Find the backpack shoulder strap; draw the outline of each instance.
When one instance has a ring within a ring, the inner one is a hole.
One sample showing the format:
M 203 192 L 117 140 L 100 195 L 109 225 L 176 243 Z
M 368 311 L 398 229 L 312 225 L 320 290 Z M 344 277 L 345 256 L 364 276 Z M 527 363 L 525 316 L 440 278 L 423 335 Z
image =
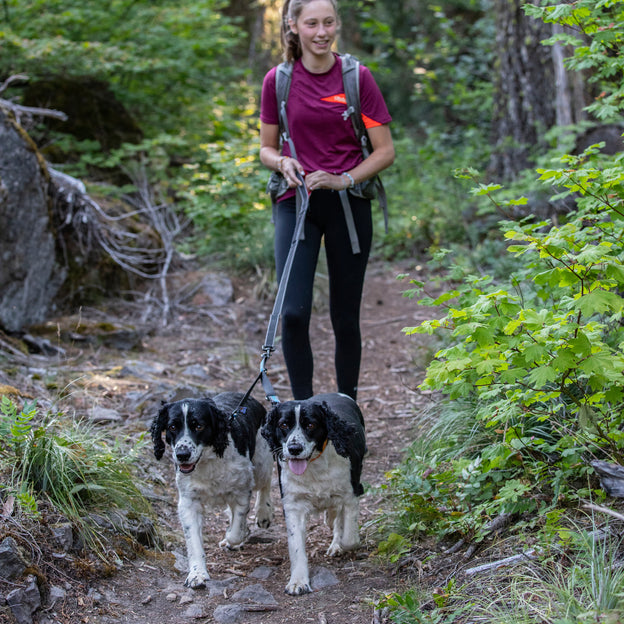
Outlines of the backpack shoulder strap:
M 343 84 L 347 104 L 347 108 L 344 114 L 345 118 L 350 117 L 357 137 L 360 142 L 365 158 L 370 156 L 371 148 L 368 136 L 361 114 L 359 69 L 360 63 L 357 58 L 349 54 L 341 55 Z
M 357 137 L 360 142 L 364 158 L 366 158 L 372 153 L 372 148 L 368 134 L 361 114 L 359 70 L 360 63 L 357 58 L 349 54 L 341 55 L 342 65 L 343 86 L 347 103 L 347 108 L 344 114 L 344 118 L 350 117 Z M 388 216 L 387 199 L 384 187 L 380 177 L 377 175 L 375 178 L 375 185 L 379 202 L 384 214 L 385 230 L 388 231 Z
M 286 106 L 292 78 L 293 67 L 292 63 L 283 62 L 277 67 L 276 74 L 276 96 L 278 109 L 279 123 L 280 146 L 286 142 L 289 146 L 291 155 L 296 159 L 296 153 L 294 145 L 290 137 L 286 112 Z
M 292 76 L 293 66 L 291 63 L 283 62 L 278 65 L 276 72 L 276 91 L 278 111 L 281 109 L 281 102 L 287 102 Z

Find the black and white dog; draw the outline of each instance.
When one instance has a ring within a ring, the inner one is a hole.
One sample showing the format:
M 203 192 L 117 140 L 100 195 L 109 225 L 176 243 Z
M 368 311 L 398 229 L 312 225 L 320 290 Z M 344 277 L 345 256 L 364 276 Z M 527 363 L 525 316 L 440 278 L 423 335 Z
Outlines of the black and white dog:
M 256 524 L 264 529 L 271 524 L 273 514 L 270 493 L 273 460 L 269 447 L 259 431 L 267 411 L 252 397 L 233 415 L 243 397 L 241 393 L 225 392 L 211 398 L 187 399 L 163 404 L 151 426 L 155 457 L 160 460 L 166 448 L 161 434 L 165 432 L 165 439 L 172 449 L 172 458 L 176 468 L 176 482 L 178 490 L 178 513 L 186 541 L 189 570 L 185 585 L 194 588 L 204 587 L 210 577 L 207 571 L 202 540 L 203 508 L 229 508 L 230 522 L 221 546 L 233 549 L 239 548 L 249 535 L 247 519 L 253 489 L 258 491 L 255 507 Z
M 282 500 L 287 528 L 291 574 L 285 592 L 294 596 L 311 592 L 307 557 L 305 549 L 307 515 L 312 511 L 327 512 L 329 521 L 333 528 L 333 539 L 327 553 L 331 557 L 359 546 L 359 497 L 364 493 L 360 480 L 363 460 L 366 450 L 364 423 L 360 409 L 354 400 L 343 394 L 319 394 L 304 401 L 287 401 L 276 406 L 268 415 L 261 433 L 268 441 L 278 464 Z

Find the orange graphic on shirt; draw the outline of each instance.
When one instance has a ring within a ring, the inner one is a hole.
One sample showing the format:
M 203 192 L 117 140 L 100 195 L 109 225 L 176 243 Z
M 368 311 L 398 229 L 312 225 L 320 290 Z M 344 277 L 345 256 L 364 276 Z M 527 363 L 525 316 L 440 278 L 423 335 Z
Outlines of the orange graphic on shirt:
M 346 95 L 344 93 L 340 93 L 334 95 L 322 98 L 321 97 L 322 101 L 333 103 L 337 103 L 347 105 Z M 380 126 L 382 124 L 362 114 L 362 119 L 366 128 L 368 129 L 374 127 Z

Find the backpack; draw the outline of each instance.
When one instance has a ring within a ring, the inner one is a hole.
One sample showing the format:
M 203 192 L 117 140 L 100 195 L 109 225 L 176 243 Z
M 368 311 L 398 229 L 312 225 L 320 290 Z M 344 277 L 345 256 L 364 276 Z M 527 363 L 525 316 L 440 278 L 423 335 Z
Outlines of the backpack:
M 371 154 L 372 148 L 368 134 L 361 115 L 359 72 L 360 60 L 349 54 L 341 54 L 343 84 L 347 104 L 347 108 L 343 114 L 344 119 L 351 118 L 355 134 L 360 144 L 364 160 Z M 385 231 L 388 232 L 388 216 L 387 199 L 384 187 L 380 177 L 377 175 L 348 189 L 354 195 L 370 199 L 377 197 L 384 216 Z M 291 63 L 283 62 L 277 67 L 276 76 L 276 91 L 278 107 L 278 111 L 285 110 L 291 82 L 293 66 Z M 287 125 L 285 129 L 280 112 L 280 145 L 285 141 L 290 143 L 291 153 L 295 154 L 293 145 L 290 140 Z

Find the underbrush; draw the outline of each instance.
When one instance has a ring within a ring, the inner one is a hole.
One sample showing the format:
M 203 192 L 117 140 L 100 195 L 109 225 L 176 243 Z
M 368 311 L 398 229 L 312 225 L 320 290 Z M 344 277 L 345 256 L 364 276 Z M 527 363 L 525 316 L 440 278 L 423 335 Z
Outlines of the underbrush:
M 477 182 L 472 194 L 508 217 L 500 226 L 501 253 L 483 268 L 465 261 L 453 262 L 453 253 L 439 254 L 437 268 L 447 266 L 444 290 L 430 294 L 420 282 L 412 280 L 406 294 L 435 310 L 431 319 L 403 331 L 408 335 L 436 335 L 440 348 L 429 365 L 421 389 L 441 396 L 429 423 L 419 423 L 423 433 L 411 447 L 404 463 L 389 474 L 387 491 L 393 510 L 379 521 L 384 533 L 379 550 L 398 561 L 410 554 L 423 535 L 437 541 L 439 552 L 464 551 L 467 555 L 432 597 L 421 597 L 416 590 L 386 600 L 396 622 L 617 622 L 623 607 L 622 543 L 613 537 L 622 527 L 602 527 L 604 517 L 624 521 L 619 502 L 595 472 L 596 460 L 620 468 L 624 459 L 624 153 L 605 156 L 599 143 L 578 154 L 559 156 L 538 168 L 526 197 L 520 197 L 496 184 L 479 183 L 477 171 L 465 168 L 459 175 Z M 623 37 L 609 12 L 583 0 L 579 3 L 529 9 L 548 21 L 579 25 L 591 41 L 590 45 L 568 34 L 559 37 L 577 47 L 570 66 L 593 67 L 603 81 L 606 96 L 589 107 L 600 121 L 613 117 L 622 85 L 611 81 L 616 63 L 604 50 Z M 471 555 L 480 550 L 488 560 L 505 533 L 518 553 L 532 551 L 536 558 L 527 566 L 498 575 L 489 574 L 480 586 L 461 579 Z M 539 218 L 539 205 L 548 194 L 550 206 L 566 205 L 568 212 L 550 220 Z M 514 222 L 510 217 L 528 209 L 536 214 Z
M 393 622 L 400 624 L 424 623 L 437 624 L 489 623 L 508 624 L 540 624 L 544 623 L 573 624 L 588 622 L 619 623 L 624 605 L 624 569 L 622 565 L 624 549 L 620 535 L 622 525 L 614 526 L 607 524 L 599 530 L 591 518 L 585 517 L 586 530 L 578 524 L 547 526 L 537 538 L 537 545 L 516 558 L 513 563 L 480 571 L 473 567 L 461 582 L 453 578 L 437 587 L 425 589 L 418 585 L 403 594 L 388 594 L 378 602 L 377 608 L 389 610 Z
M 150 523 L 151 508 L 149 502 L 141 492 L 133 467 L 143 446 L 140 440 L 129 448 L 82 422 L 77 422 L 61 413 L 42 412 L 34 402 L 25 404 L 20 408 L 5 395 L 0 402 L 0 473 L 3 477 L 0 492 L 6 510 L 12 505 L 16 505 L 15 514 L 26 519 L 47 520 L 51 517 L 64 519 L 72 524 L 81 543 L 103 560 L 115 560 L 117 556 L 112 547 L 108 529 L 130 537 L 134 534 L 131 527 Z
M 608 513 L 618 514 L 605 505 L 606 495 L 591 465 L 595 459 L 621 465 L 624 461 L 624 327 L 621 322 L 624 314 L 624 155 L 611 158 L 608 167 L 598 166 L 598 148 L 593 146 L 580 156 L 564 156 L 562 169 L 540 169 L 540 180 L 556 185 L 561 195 L 574 196 L 576 208 L 561 225 L 529 219 L 519 223 L 505 222 L 500 225 L 516 268 L 506 278 L 470 273 L 466 264 L 455 265 L 448 271 L 446 292 L 428 296 L 422 284 L 412 280 L 408 296 L 420 296 L 419 303 L 436 308 L 437 316 L 405 331 L 407 335 L 430 334 L 438 336 L 440 348 L 429 365 L 421 389 L 443 393 L 428 423 L 418 423 L 423 434 L 411 447 L 404 464 L 389 474 L 387 492 L 394 503 L 379 550 L 395 556 L 405 554 L 422 535 L 434 536 L 442 544 L 461 543 L 474 550 L 483 547 L 492 537 L 492 524 L 504 517 L 513 528 L 506 530 L 518 538 L 530 534 L 541 552 L 549 551 L 553 540 L 543 538 L 549 522 L 564 527 L 582 506 L 599 504 Z M 577 586 L 591 571 L 565 576 L 569 594 L 588 602 L 564 607 L 553 598 L 546 618 L 527 612 L 503 613 L 497 621 L 529 622 L 582 621 L 581 615 L 570 616 L 571 611 L 596 614 L 607 622 L 612 608 Z M 399 621 L 462 622 L 460 608 L 442 619 L 400 620 L 418 602 L 410 592 L 391 601 Z M 496 202 L 497 186 L 479 186 L 476 192 Z M 555 588 L 539 586 L 534 595 L 556 595 Z M 616 594 L 624 592 L 621 575 L 615 575 Z M 472 601 L 471 618 L 480 603 Z M 595 567 L 611 569 L 605 560 Z

